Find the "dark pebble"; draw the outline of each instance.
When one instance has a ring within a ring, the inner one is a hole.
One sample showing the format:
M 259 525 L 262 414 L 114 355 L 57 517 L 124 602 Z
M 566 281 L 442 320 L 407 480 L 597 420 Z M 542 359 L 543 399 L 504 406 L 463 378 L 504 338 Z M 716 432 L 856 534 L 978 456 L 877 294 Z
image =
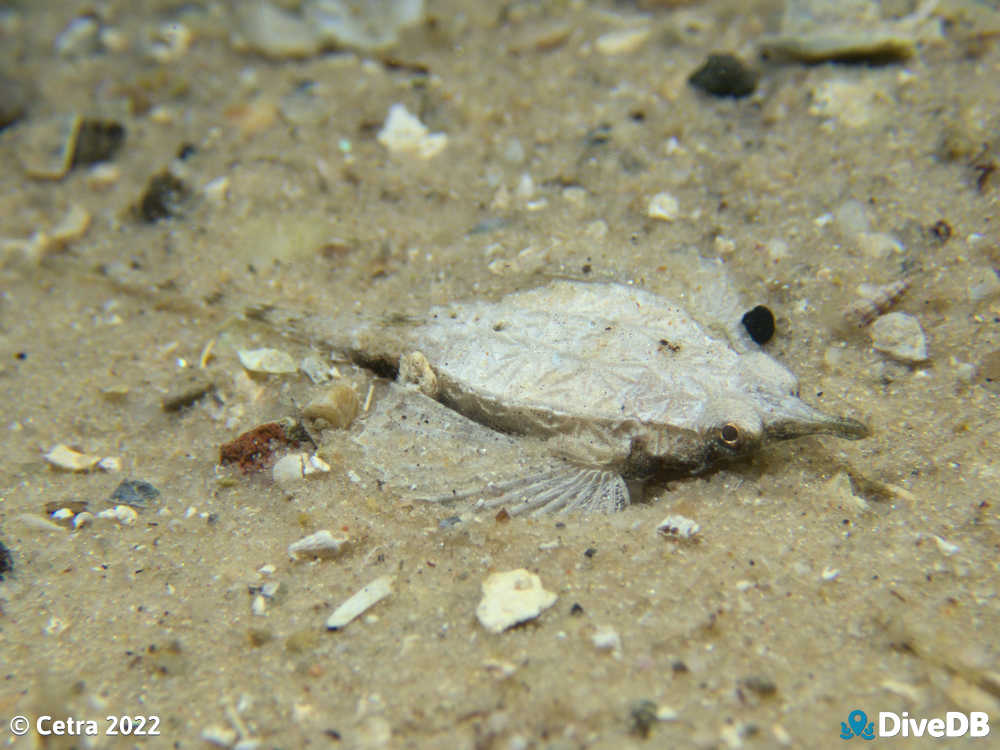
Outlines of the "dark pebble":
M 119 504 L 123 504 L 139 508 L 145 508 L 149 502 L 160 495 L 159 490 L 149 483 L 144 481 L 127 479 L 122 481 L 109 498 Z
M 768 677 L 755 675 L 744 678 L 741 682 L 742 686 L 754 693 L 762 697 L 769 697 L 774 695 L 777 691 L 777 685 Z
M 588 558 L 593 558 L 597 552 L 596 548 L 590 547 L 592 548 L 588 548 L 584 551 L 584 555 Z
M 570 610 L 570 615 L 578 616 L 583 614 L 584 610 L 582 606 L 578 603 L 574 603 Z
M 19 81 L 0 73 L 0 130 L 15 123 L 24 117 L 29 105 L 30 95 L 28 87 Z
M 141 218 L 148 223 L 154 223 L 163 219 L 176 217 L 180 215 L 184 204 L 190 197 L 190 190 L 185 183 L 168 172 L 161 172 L 151 178 L 142 197 L 138 208 Z
M 652 727 L 656 722 L 657 705 L 653 701 L 647 700 L 640 700 L 633 704 L 630 710 L 630 733 L 643 738 L 648 738 L 650 734 Z
M 178 412 L 192 405 L 214 389 L 214 383 L 196 372 L 182 379 L 182 380 L 171 393 L 164 397 L 161 403 L 164 412 Z
M 742 322 L 749 335 L 757 344 L 762 345 L 766 343 L 773 337 L 775 330 L 775 322 L 773 314 L 768 308 L 762 305 L 758 305 L 743 315 Z
M 696 88 L 717 97 L 743 98 L 753 93 L 757 83 L 757 74 L 745 65 L 737 58 L 728 54 L 714 54 L 709 56 L 706 62 L 690 76 L 689 83 Z
M 13 559 L 11 554 L 7 547 L 0 541 L 0 581 L 4 580 L 4 574 L 12 572 L 13 568 Z
M 95 120 L 84 120 L 81 124 L 74 151 L 72 161 L 73 167 L 90 165 L 111 160 L 119 150 L 125 139 L 126 129 L 118 122 Z

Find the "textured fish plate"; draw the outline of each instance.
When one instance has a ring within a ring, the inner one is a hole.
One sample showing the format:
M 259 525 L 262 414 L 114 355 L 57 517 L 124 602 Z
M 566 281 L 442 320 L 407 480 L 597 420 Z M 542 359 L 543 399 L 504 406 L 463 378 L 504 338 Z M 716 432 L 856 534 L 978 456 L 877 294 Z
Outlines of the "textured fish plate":
M 497 302 L 474 301 L 433 308 L 423 320 L 382 324 L 309 321 L 309 333 L 361 365 L 399 371 L 399 381 L 380 396 L 372 413 L 358 425 L 352 438 L 382 467 L 385 481 L 407 493 L 421 493 L 428 475 L 448 476 L 447 465 L 478 473 L 475 490 L 455 487 L 427 500 L 473 499 L 479 507 L 506 507 L 510 513 L 581 510 L 618 511 L 630 502 L 626 479 L 643 480 L 665 472 L 697 473 L 723 461 L 749 455 L 767 443 L 812 434 L 828 434 L 853 440 L 867 436 L 867 428 L 856 420 L 824 414 L 799 399 L 796 376 L 760 349 L 738 352 L 722 339 L 712 337 L 679 306 L 655 294 L 631 286 L 561 280 L 533 290 L 511 294 Z

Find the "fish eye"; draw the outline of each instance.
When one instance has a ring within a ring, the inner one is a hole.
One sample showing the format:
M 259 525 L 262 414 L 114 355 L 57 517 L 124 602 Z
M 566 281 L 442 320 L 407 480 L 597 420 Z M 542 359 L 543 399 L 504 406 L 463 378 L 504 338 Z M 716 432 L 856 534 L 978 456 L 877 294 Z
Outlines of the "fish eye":
M 737 425 L 731 422 L 723 425 L 720 431 L 720 439 L 726 446 L 734 447 L 739 444 L 741 437 L 741 431 Z

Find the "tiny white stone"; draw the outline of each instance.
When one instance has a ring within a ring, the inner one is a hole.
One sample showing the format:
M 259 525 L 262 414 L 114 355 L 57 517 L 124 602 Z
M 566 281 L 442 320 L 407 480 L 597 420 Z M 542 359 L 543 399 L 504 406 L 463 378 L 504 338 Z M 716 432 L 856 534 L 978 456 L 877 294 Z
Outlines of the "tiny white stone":
M 829 567 L 825 567 L 821 574 L 822 580 L 827 582 L 832 581 L 838 577 L 840 571 L 837 569 Z
M 595 42 L 595 48 L 602 54 L 609 56 L 633 52 L 641 47 L 650 36 L 651 30 L 648 26 L 630 29 L 622 29 L 606 33 L 598 37 Z
M 926 337 L 920 323 L 914 316 L 900 312 L 891 312 L 876 319 L 869 329 L 874 348 L 898 360 L 909 363 L 918 363 L 928 359 Z
M 555 603 L 558 595 L 544 590 L 538 576 L 524 569 L 518 569 L 509 571 L 490 574 L 482 584 L 483 597 L 476 610 L 477 617 L 482 625 L 491 633 L 499 633 L 514 625 L 534 618 Z
M 657 707 L 656 718 L 659 721 L 668 722 L 677 720 L 679 715 L 676 709 L 668 705 L 661 705 Z
M 939 536 L 935 535 L 933 536 L 940 552 L 946 556 L 952 556 L 960 550 L 959 546 L 947 541 Z
M 292 453 L 284 456 L 277 461 L 272 468 L 272 477 L 276 484 L 282 487 L 288 487 L 304 479 L 304 471 L 307 459 L 306 453 Z
M 235 730 L 217 725 L 213 725 L 203 729 L 201 733 L 201 738 L 205 741 L 218 747 L 229 748 L 236 742 L 238 736 Z
M 320 530 L 289 545 L 288 550 L 289 557 L 295 560 L 314 558 L 331 558 L 336 556 L 350 540 L 347 536 L 343 535 L 334 536 L 329 530 Z
M 74 512 L 70 509 L 64 507 L 53 512 L 50 517 L 54 520 L 59 521 L 68 519 L 74 517 Z
M 252 372 L 270 374 L 286 374 L 295 373 L 298 368 L 292 357 L 285 352 L 279 350 L 266 348 L 251 350 L 239 350 L 238 355 L 243 367 Z
M 273 575 L 277 569 L 275 565 L 271 564 L 265 564 L 260 567 L 257 572 L 261 575 L 266 576 Z
M 416 117 L 409 112 L 403 104 L 397 103 L 390 107 L 389 114 L 382 128 L 377 135 L 377 140 L 392 153 L 415 156 L 421 159 L 429 159 L 441 152 L 447 144 L 448 136 L 444 133 L 430 133 L 428 128 Z
M 653 196 L 650 200 L 648 205 L 647 214 L 650 218 L 671 222 L 677 219 L 679 215 L 679 204 L 676 198 L 670 194 L 665 192 L 661 192 Z
M 138 514 L 136 510 L 127 505 L 120 504 L 115 506 L 112 511 L 115 519 L 123 525 L 130 526 L 135 524 L 138 518 Z
M 120 472 L 122 464 L 120 457 L 104 457 L 97 463 L 97 467 L 102 470 L 108 472 Z
M 317 455 L 314 454 L 309 457 L 308 462 L 304 465 L 303 470 L 304 475 L 307 476 L 323 473 L 330 473 L 331 467 Z
M 326 627 L 331 630 L 337 630 L 342 628 L 369 608 L 392 593 L 392 585 L 394 580 L 392 576 L 386 575 L 374 580 L 340 605 L 326 621 Z
M 700 525 L 693 520 L 682 515 L 672 514 L 663 519 L 657 527 L 657 532 L 664 536 L 687 540 L 692 538 L 698 534 L 700 530 Z
M 622 642 L 619 634 L 612 626 L 600 626 L 592 636 L 591 640 L 593 644 L 598 650 L 615 652 L 620 654 L 622 647 Z
M 262 595 L 258 594 L 253 599 L 251 607 L 251 611 L 254 616 L 263 616 L 266 614 L 267 606 L 267 601 Z
M 94 515 L 88 511 L 82 511 L 74 516 L 72 523 L 74 530 L 91 524 L 94 519 Z

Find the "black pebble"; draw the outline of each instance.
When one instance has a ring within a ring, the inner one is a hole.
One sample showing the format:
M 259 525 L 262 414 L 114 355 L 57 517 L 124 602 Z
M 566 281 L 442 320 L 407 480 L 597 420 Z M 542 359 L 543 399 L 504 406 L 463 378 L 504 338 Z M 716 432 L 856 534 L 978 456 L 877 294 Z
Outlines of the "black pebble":
M 151 178 L 141 199 L 139 207 L 139 213 L 143 220 L 149 223 L 154 223 L 162 219 L 174 217 L 179 215 L 183 204 L 191 194 L 186 184 L 168 172 L 161 172 Z
M 574 603 L 570 610 L 570 614 L 576 616 L 583 615 L 584 611 L 583 607 L 578 603 Z
M 96 120 L 84 120 L 81 124 L 73 154 L 72 163 L 73 167 L 90 165 L 111 160 L 120 148 L 125 139 L 126 132 L 124 127 L 117 122 Z
M 11 553 L 4 544 L 0 541 L 0 581 L 4 580 L 4 574 L 13 571 L 13 561 Z
M 765 344 L 772 338 L 775 331 L 775 321 L 772 313 L 766 306 L 758 305 L 743 315 L 742 322 L 748 333 L 755 343 L 762 345 Z
M 757 74 L 745 65 L 737 58 L 728 54 L 714 54 L 709 56 L 706 62 L 690 76 L 689 83 L 696 88 L 717 97 L 743 98 L 754 92 L 757 82 Z
M 159 490 L 150 483 L 140 480 L 125 479 L 121 482 L 111 495 L 111 500 L 121 504 L 129 505 L 139 508 L 145 508 L 149 502 L 160 495 Z

